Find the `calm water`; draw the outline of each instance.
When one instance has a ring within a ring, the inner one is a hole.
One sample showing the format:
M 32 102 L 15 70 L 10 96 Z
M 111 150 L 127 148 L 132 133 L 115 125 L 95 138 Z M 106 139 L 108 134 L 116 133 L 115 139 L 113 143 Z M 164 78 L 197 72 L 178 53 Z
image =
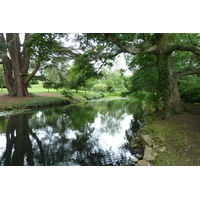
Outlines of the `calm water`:
M 61 106 L 57 107 L 32 111 L 17 115 L 0 117 L 0 165 L 13 166 L 19 165 L 52 166 L 99 166 L 106 165 L 110 166 L 125 165 L 134 165 L 134 162 L 131 161 L 136 153 L 142 154 L 142 147 L 135 147 L 135 138 L 142 123 L 142 119 L 143 111 L 141 103 L 130 100 L 114 100 L 102 102 L 93 102 L 67 106 Z

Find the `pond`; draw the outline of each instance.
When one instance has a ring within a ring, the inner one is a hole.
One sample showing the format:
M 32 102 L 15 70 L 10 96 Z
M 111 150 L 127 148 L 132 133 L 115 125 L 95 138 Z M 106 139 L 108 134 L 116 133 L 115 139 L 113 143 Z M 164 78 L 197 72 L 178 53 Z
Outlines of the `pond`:
M 136 154 L 143 155 L 143 149 L 136 138 L 138 131 L 142 125 L 143 113 L 143 104 L 129 99 L 119 99 L 121 100 L 100 101 L 96 101 L 66 106 L 58 106 L 51 108 L 27 111 L 21 114 L 8 116 L 0 116 L 0 165 L 9 166 L 115 166 L 136 165 L 133 161 Z

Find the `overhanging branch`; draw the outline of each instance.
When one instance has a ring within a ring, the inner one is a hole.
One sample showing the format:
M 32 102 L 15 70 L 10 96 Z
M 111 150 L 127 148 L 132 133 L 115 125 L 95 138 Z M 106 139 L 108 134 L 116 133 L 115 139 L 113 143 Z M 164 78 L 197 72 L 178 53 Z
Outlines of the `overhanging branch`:
M 200 48 L 195 46 L 187 46 L 176 45 L 168 47 L 167 52 L 169 54 L 170 54 L 174 51 L 190 51 L 194 53 L 196 55 L 200 56 Z
M 38 59 L 37 63 L 32 73 L 25 78 L 23 82 L 24 84 L 28 84 L 28 83 L 35 75 L 38 70 L 39 70 L 40 66 L 40 59 Z
M 200 74 L 200 69 L 189 69 L 189 70 L 181 72 L 176 72 L 177 77 L 180 78 L 180 77 L 189 75 Z
M 118 42 L 117 41 L 115 37 L 114 38 L 113 34 L 109 33 L 106 33 L 104 34 L 108 41 L 112 42 L 113 43 L 124 51 L 124 52 L 133 54 L 134 55 L 142 53 L 147 53 L 154 52 L 156 50 L 156 46 L 154 46 L 146 47 L 145 49 L 141 49 L 134 46 L 134 44 L 133 44 L 130 46 L 125 46 Z M 137 38 L 134 38 L 134 42 L 135 44 L 135 39 Z

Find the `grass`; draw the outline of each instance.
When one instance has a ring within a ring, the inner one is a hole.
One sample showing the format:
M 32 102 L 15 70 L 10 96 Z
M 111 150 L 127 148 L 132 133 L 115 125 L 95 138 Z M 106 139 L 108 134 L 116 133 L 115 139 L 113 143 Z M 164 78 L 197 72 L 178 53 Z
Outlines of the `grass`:
M 39 82 L 39 84 L 33 85 L 31 85 L 31 88 L 28 88 L 29 93 L 58 93 L 58 91 L 54 89 L 49 89 L 49 90 L 43 87 L 43 86 L 42 82 Z M 0 90 L 0 94 L 8 94 L 7 89 L 5 88 L 1 89 Z
M 31 93 L 33 97 L 34 98 L 23 98 L 17 99 L 17 98 L 12 101 L 8 101 L 0 103 L 0 109 L 1 111 L 6 110 L 6 111 L 18 109 L 34 108 L 48 106 L 59 104 L 64 104 L 69 103 L 69 99 L 64 97 L 60 95 L 57 96 L 59 97 L 49 96 L 45 96 L 41 97 L 36 95 L 40 93 L 53 94 L 60 94 L 57 90 L 53 89 L 49 89 L 49 90 L 43 87 L 42 82 L 39 82 L 39 84 L 33 85 L 31 85 L 31 88 L 28 88 L 29 93 Z M 75 90 L 71 90 L 71 91 L 73 95 L 73 101 L 77 102 L 87 100 L 84 98 L 85 92 L 85 90 L 79 90 L 77 93 Z M 116 98 L 120 97 L 120 92 L 115 92 L 113 93 L 105 93 L 105 97 L 101 99 L 104 100 L 108 100 L 106 99 Z M 0 89 L 0 94 L 8 94 L 7 90 L 5 89 Z M 92 91 L 86 91 L 86 94 L 91 94 L 89 95 L 96 94 L 96 93 Z
M 30 93 L 58 93 L 58 91 L 54 89 L 49 89 L 49 90 L 43 87 L 43 86 L 42 82 L 39 82 L 39 84 L 33 85 L 32 84 L 30 89 L 29 87 L 28 90 Z
M 26 109 L 35 108 L 51 106 L 56 105 L 65 104 L 69 104 L 70 102 L 71 101 L 67 98 L 63 97 L 33 97 L 33 98 L 15 99 L 15 101 L 13 102 L 8 101 L 0 104 L 0 106 L 1 110 L 8 111 L 22 109 Z
M 155 161 L 154 165 L 157 166 L 191 166 L 200 165 L 196 158 L 198 158 L 200 154 L 200 149 L 199 151 L 198 145 L 189 133 L 190 131 L 190 126 L 184 122 L 183 123 L 183 118 L 179 118 L 178 115 L 174 116 L 172 120 L 161 120 L 157 117 L 152 117 L 154 118 L 149 117 L 148 122 L 143 129 L 145 132 L 149 133 L 152 138 L 161 146 L 166 146 L 167 150 L 164 152 L 159 154 Z
M 8 94 L 7 89 L 5 88 L 1 88 L 0 90 L 0 94 Z

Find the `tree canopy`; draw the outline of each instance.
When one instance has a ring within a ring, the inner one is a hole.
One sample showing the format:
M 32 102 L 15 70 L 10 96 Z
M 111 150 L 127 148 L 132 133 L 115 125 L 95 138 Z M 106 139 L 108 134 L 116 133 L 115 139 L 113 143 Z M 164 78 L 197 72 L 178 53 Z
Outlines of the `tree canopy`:
M 95 59 L 97 60 L 97 54 L 99 59 L 103 63 L 104 59 L 108 60 L 113 58 L 117 55 L 121 53 L 132 55 L 132 66 L 138 67 L 145 71 L 147 67 L 154 66 L 155 70 L 154 74 L 158 76 L 156 85 L 155 85 L 157 96 L 157 102 L 161 107 L 166 118 L 171 112 L 182 112 L 182 105 L 177 85 L 180 77 L 188 75 L 200 73 L 199 65 L 200 47 L 199 41 L 200 37 L 200 34 L 181 34 L 153 33 L 151 34 L 139 33 L 132 34 L 106 33 L 104 34 L 82 34 L 81 36 L 77 36 L 77 40 L 86 42 L 90 44 L 87 51 L 96 55 Z M 134 65 L 134 64 L 138 59 L 138 63 Z M 83 50 L 86 48 L 83 44 Z

